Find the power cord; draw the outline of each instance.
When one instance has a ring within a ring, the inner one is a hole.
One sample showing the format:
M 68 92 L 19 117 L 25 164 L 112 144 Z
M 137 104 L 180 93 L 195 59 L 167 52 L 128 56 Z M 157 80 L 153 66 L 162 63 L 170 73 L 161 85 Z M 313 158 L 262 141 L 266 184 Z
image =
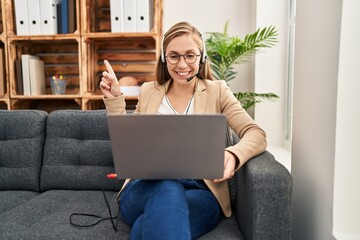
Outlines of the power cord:
M 83 213 L 72 213 L 70 216 L 69 221 L 70 219 L 70 224 L 77 227 L 91 227 L 96 225 L 102 221 L 107 220 L 111 220 L 112 226 L 115 232 L 117 232 L 117 226 L 118 220 L 117 216 L 112 216 L 110 205 L 107 198 L 104 190 L 102 190 L 103 196 L 104 196 L 104 200 L 107 206 L 109 214 L 109 217 L 103 217 L 98 215 Z M 89 217 L 93 218 L 98 219 L 95 223 L 87 224 L 78 224 L 73 222 L 73 217 L 76 216 Z M 116 219 L 116 224 L 114 223 L 113 219 Z

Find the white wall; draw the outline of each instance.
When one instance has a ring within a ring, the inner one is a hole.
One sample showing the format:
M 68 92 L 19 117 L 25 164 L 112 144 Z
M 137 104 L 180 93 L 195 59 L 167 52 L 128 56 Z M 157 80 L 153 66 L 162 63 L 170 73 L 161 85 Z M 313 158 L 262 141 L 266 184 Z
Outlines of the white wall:
M 270 147 L 275 146 L 283 146 L 285 135 L 285 119 L 284 115 L 286 104 L 286 100 L 287 62 L 288 8 L 288 0 L 278 0 L 274 1 L 262 0 L 255 0 L 255 23 L 256 29 L 272 25 L 278 29 L 278 42 L 276 46 L 270 49 L 265 50 L 265 52 L 256 55 L 254 68 L 255 78 L 255 92 L 260 93 L 267 93 L 271 92 L 277 94 L 280 98 L 274 102 L 266 101 L 256 106 L 254 118 L 259 125 L 266 131 L 268 143 Z
M 336 114 L 340 33 L 341 13 L 342 1 L 316 0 L 299 0 L 297 4 L 296 26 L 294 82 L 294 111 L 291 173 L 293 177 L 294 219 L 293 229 L 294 233 L 294 239 L 335 239 L 332 235 L 333 215 L 333 193 L 334 177 Z
M 360 71 L 359 67 L 360 49 L 358 42 L 360 38 L 360 29 L 357 24 L 360 22 L 360 1 L 356 0 L 343 0 L 342 17 L 340 46 L 339 67 L 337 100 L 335 162 L 334 185 L 333 229 L 333 235 L 338 239 L 356 240 L 360 238 L 360 222 L 359 218 L 360 214 L 360 154 L 359 150 L 360 142 L 360 111 L 358 95 L 360 88 Z

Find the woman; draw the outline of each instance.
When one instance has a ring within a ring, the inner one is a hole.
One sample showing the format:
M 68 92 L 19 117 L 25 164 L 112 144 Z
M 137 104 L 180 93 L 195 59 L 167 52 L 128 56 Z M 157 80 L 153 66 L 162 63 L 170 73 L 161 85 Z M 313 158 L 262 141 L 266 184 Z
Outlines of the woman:
M 213 81 L 209 65 L 207 61 L 204 41 L 199 31 L 187 22 L 181 22 L 176 24 L 165 33 L 162 44 L 161 57 L 158 62 L 156 76 L 158 81 L 143 83 L 135 112 L 146 114 L 179 114 L 220 113 L 226 116 L 228 125 L 240 136 L 240 142 L 234 146 L 226 148 L 224 152 L 224 174 L 222 179 L 208 180 L 195 180 L 191 179 L 179 180 L 126 180 L 120 194 L 120 213 L 125 222 L 132 226 L 131 239 L 194 239 L 212 230 L 218 223 L 222 215 L 229 217 L 232 213 L 227 182 L 242 165 L 251 158 L 263 152 L 266 148 L 266 134 L 252 119 L 241 106 L 225 82 L 221 80 Z M 107 71 L 103 72 L 103 76 L 100 86 L 108 114 L 126 114 L 125 101 L 114 72 L 109 63 L 105 60 Z

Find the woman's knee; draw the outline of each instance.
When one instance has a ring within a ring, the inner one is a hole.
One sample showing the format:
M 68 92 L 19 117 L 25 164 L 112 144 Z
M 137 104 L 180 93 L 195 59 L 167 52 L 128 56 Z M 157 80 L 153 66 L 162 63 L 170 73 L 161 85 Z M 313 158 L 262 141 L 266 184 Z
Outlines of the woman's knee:
M 150 204 L 152 205 L 156 205 L 159 207 L 171 207 L 171 206 L 184 208 L 188 209 L 187 204 L 185 190 L 182 184 L 179 182 L 175 180 L 162 180 L 154 184 L 153 187 L 152 195 L 149 200 L 151 199 Z
M 153 194 L 161 193 L 165 193 L 180 194 L 185 195 L 185 189 L 181 183 L 182 182 L 180 182 L 176 180 L 158 180 L 153 186 Z

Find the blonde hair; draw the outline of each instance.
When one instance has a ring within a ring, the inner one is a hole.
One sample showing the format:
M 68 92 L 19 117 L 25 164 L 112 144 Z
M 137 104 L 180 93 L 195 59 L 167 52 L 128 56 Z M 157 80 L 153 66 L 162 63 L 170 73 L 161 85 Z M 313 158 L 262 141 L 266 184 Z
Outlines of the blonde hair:
M 179 22 L 171 27 L 164 35 L 162 43 L 161 50 L 162 51 L 160 55 L 165 55 L 165 50 L 169 43 L 175 38 L 183 35 L 187 35 L 191 36 L 198 46 L 202 56 L 203 56 L 205 49 L 203 45 L 203 41 L 201 33 L 197 29 L 187 22 Z M 156 75 L 156 80 L 160 86 L 172 78 L 169 73 L 166 65 L 166 61 L 160 57 L 157 62 Z M 197 75 L 199 79 L 208 79 L 213 80 L 212 76 L 209 63 L 205 59 L 204 63 L 201 58 L 199 69 L 198 75 Z

